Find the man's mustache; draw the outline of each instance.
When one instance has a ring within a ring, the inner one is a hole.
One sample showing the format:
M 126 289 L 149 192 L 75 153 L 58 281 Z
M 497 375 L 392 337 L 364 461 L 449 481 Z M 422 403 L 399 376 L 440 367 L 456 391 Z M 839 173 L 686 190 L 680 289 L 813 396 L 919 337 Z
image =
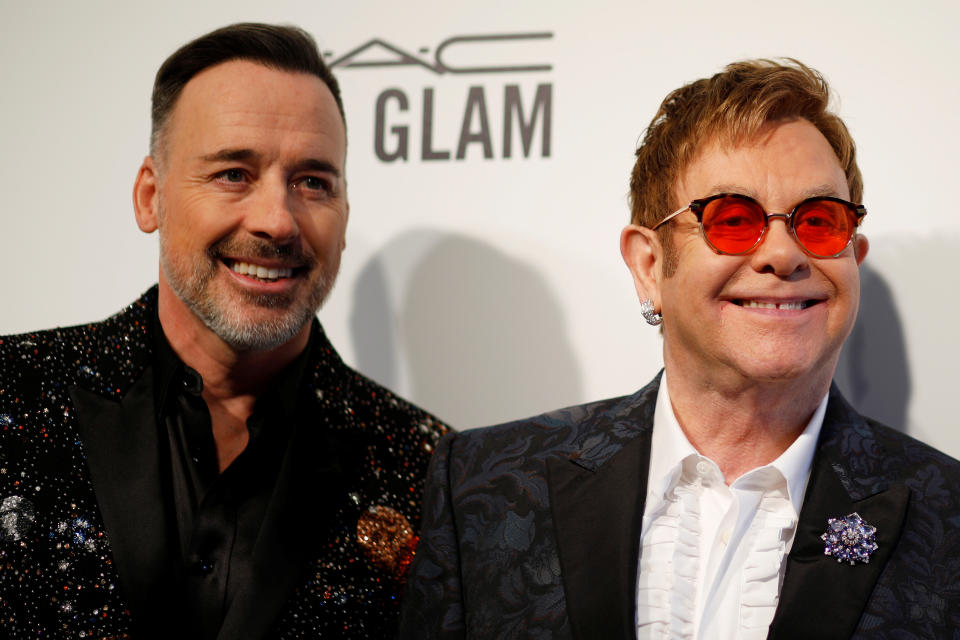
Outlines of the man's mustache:
M 237 257 L 260 258 L 267 260 L 281 259 L 284 264 L 293 267 L 313 267 L 316 261 L 313 251 L 305 250 L 302 242 L 282 243 L 276 243 L 266 240 L 248 239 L 240 240 L 228 237 L 221 240 L 210 247 L 209 252 L 214 259 L 221 259 L 227 257 Z

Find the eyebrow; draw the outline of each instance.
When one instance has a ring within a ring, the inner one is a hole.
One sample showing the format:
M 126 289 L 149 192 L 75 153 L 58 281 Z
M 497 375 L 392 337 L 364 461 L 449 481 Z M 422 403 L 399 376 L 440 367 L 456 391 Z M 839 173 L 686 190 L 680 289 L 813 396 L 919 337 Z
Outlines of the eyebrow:
M 840 197 L 836 186 L 825 183 L 810 188 L 803 191 L 798 202 L 809 198 L 818 197 Z M 742 186 L 727 183 L 714 185 L 709 191 L 709 195 L 714 195 L 724 193 L 735 193 L 745 195 L 758 200 L 757 195 L 753 190 L 747 189 Z
M 825 184 L 813 188 L 805 192 L 805 198 L 826 196 L 831 197 L 841 197 L 834 185 Z
M 295 167 L 298 170 L 308 170 L 328 173 L 337 178 L 341 178 L 341 171 L 330 162 L 323 160 L 308 158 L 296 163 Z
M 252 149 L 240 148 L 238 149 L 223 149 L 213 153 L 201 156 L 201 160 L 208 163 L 225 162 L 246 162 L 258 160 L 262 155 Z M 330 174 L 336 178 L 341 178 L 342 171 L 329 161 L 313 158 L 306 158 L 296 162 L 292 168 L 297 171 L 316 171 Z
M 242 149 L 225 149 L 209 154 L 201 156 L 201 160 L 208 162 L 246 161 L 259 158 L 259 154 L 250 149 Z

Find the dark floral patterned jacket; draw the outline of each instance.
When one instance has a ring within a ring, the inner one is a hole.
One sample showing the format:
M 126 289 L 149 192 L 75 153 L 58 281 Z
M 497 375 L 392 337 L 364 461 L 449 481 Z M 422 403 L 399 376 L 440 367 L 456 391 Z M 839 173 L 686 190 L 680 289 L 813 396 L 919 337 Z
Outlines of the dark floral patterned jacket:
M 431 467 L 424 499 L 423 532 L 405 597 L 401 639 L 626 639 L 635 637 L 634 615 L 640 532 L 646 489 L 653 415 L 660 377 L 632 396 L 583 405 L 500 426 L 451 434 L 441 441 Z M 831 393 L 770 636 L 777 639 L 887 638 L 896 640 L 960 638 L 960 462 L 854 412 L 834 386 Z M 846 564 L 824 554 L 828 520 L 856 512 L 876 530 L 876 548 L 868 563 Z
M 137 585 L 138 589 L 124 589 L 125 568 L 137 569 L 128 575 L 149 575 L 149 564 L 166 560 L 157 554 L 158 532 L 169 526 L 160 489 L 156 418 L 129 410 L 129 398 L 152 399 L 152 384 L 144 374 L 152 360 L 149 324 L 156 311 L 156 288 L 119 314 L 100 323 L 0 338 L 0 638 L 141 638 L 155 635 L 137 627 L 128 593 L 147 594 L 163 585 Z M 303 393 L 310 396 L 316 429 L 296 429 L 288 457 L 290 485 L 266 515 L 253 556 L 257 579 L 235 596 L 219 638 L 387 638 L 395 632 L 402 584 L 416 540 L 423 480 L 432 449 L 446 428 L 435 419 L 344 365 L 315 321 Z

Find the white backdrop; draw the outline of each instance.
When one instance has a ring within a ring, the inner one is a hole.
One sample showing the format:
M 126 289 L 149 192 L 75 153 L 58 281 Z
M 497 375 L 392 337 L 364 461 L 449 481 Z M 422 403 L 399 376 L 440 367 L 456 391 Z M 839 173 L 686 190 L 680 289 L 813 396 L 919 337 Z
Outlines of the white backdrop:
M 871 250 L 864 267 L 861 315 L 836 378 L 859 409 L 960 457 L 955 402 L 960 344 L 953 326 L 960 310 L 955 256 L 960 252 L 960 214 L 955 203 L 960 133 L 958 77 L 960 5 L 949 0 L 918 3 L 817 0 L 805 3 L 593 1 L 591 10 L 572 2 L 272 2 L 143 3 L 104 0 L 88 2 L 0 3 L 0 208 L 1 334 L 95 320 L 117 311 L 156 280 L 156 239 L 136 230 L 130 194 L 137 167 L 147 150 L 150 90 L 156 67 L 180 44 L 215 27 L 241 20 L 299 23 L 315 35 L 341 79 L 348 121 L 351 216 L 341 278 L 320 318 L 345 360 L 463 429 L 580 402 L 634 391 L 661 367 L 659 334 L 644 324 L 617 247 L 619 230 L 629 217 L 625 197 L 635 144 L 665 93 L 685 82 L 716 72 L 728 61 L 748 57 L 794 56 L 824 72 L 838 95 L 837 105 L 859 145 Z M 407 160 L 384 161 L 376 155 L 376 101 L 391 88 L 406 96 L 407 110 L 402 112 L 396 91 L 385 102 L 381 156 L 399 153 L 399 128 L 407 127 Z M 511 157 L 504 156 L 504 103 L 517 96 L 530 130 L 526 158 L 514 112 Z M 500 34 L 549 34 L 513 40 L 454 40 L 450 37 Z M 456 158 L 467 107 L 470 117 L 464 159 Z M 537 70 L 457 72 L 469 67 L 539 67 Z M 427 150 L 423 146 L 425 101 L 433 104 Z M 481 111 L 486 114 L 491 158 L 484 158 Z M 551 100 L 531 116 L 538 89 Z M 343 56 L 376 39 L 380 40 L 345 61 Z M 445 150 L 451 159 L 424 160 Z

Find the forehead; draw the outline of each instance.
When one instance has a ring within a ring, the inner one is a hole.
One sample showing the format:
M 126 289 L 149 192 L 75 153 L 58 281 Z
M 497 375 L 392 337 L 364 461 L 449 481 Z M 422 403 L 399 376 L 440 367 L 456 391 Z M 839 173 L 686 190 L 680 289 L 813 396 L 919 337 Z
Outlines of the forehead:
M 173 109 L 167 131 L 168 153 L 173 156 L 183 151 L 204 153 L 225 148 L 251 148 L 262 153 L 285 151 L 315 155 L 319 152 L 342 165 L 346 145 L 344 125 L 333 95 L 321 79 L 311 74 L 273 69 L 258 63 L 242 60 L 233 60 L 211 67 L 199 73 L 186 84 Z
M 849 190 L 844 171 L 836 154 L 827 140 L 815 126 L 804 118 L 789 121 L 769 123 L 756 134 L 743 140 L 729 141 L 717 136 L 709 139 L 678 178 L 675 195 L 681 203 L 723 192 L 736 192 L 751 196 L 768 205 L 790 206 L 807 197 L 818 195 L 829 195 L 849 199 Z

